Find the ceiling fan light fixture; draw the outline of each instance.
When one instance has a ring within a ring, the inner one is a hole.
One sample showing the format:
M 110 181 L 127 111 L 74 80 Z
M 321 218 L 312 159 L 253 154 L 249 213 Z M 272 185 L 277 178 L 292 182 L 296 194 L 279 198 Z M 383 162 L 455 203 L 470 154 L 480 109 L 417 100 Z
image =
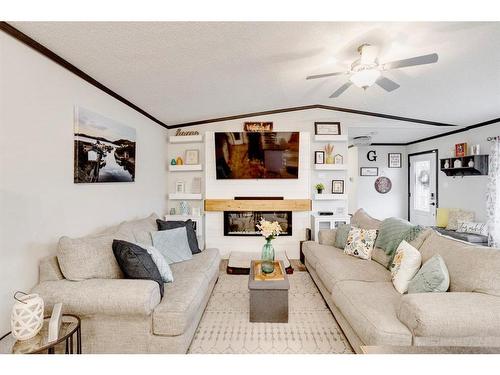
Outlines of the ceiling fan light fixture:
M 352 83 L 358 87 L 365 89 L 373 85 L 377 80 L 380 77 L 381 73 L 378 69 L 375 68 L 371 69 L 365 69 L 354 72 L 349 78 Z

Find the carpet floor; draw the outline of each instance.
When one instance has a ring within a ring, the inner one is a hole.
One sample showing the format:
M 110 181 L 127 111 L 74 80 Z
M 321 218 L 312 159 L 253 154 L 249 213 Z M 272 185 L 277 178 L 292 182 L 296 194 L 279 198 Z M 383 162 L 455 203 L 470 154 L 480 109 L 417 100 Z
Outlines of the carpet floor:
M 307 272 L 296 272 L 289 276 L 290 283 L 289 298 L 289 323 L 249 323 L 249 304 L 248 275 L 231 275 L 221 272 L 218 282 L 215 287 L 191 345 L 188 353 L 207 354 L 250 354 L 265 353 L 280 354 L 349 353 L 353 352 L 349 344 L 310 276 Z

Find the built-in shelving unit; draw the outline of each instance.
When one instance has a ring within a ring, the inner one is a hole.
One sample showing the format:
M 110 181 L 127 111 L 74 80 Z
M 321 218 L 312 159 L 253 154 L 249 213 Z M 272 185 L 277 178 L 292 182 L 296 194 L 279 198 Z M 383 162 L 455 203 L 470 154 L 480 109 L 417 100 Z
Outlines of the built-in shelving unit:
M 320 194 L 314 194 L 314 200 L 347 200 L 348 198 L 347 194 L 326 194 L 322 193 Z
M 201 164 L 198 164 L 194 165 L 169 165 L 169 171 L 172 172 L 179 172 L 198 171 L 202 171 L 203 169 L 202 165 Z
M 314 141 L 317 142 L 347 142 L 348 140 L 348 136 L 346 135 L 314 135 Z
M 464 176 L 483 175 L 487 175 L 488 173 L 489 160 L 488 155 L 473 155 L 469 156 L 440 159 L 440 170 L 448 176 Z M 459 159 L 461 163 L 461 167 L 454 167 L 455 163 Z M 448 161 L 449 168 L 446 168 L 445 166 Z M 470 163 L 473 166 L 469 166 Z
M 348 138 L 347 129 L 342 125 L 340 135 L 323 135 L 313 134 L 311 137 L 311 158 L 312 162 L 311 169 L 311 195 L 312 199 L 311 226 L 313 233 L 313 238 L 317 239 L 317 232 L 321 229 L 334 228 L 340 223 L 349 222 L 348 211 L 348 193 L 347 195 L 349 181 L 348 176 Z M 328 159 L 325 148 L 329 143 L 333 148 L 331 155 L 335 159 L 338 155 L 342 155 L 342 162 L 335 164 L 315 164 L 315 151 L 321 151 L 325 152 L 324 161 Z M 344 189 L 342 194 L 333 194 L 333 181 L 343 181 Z M 322 194 L 318 194 L 315 185 L 319 183 L 323 184 L 324 188 Z M 326 212 L 334 214 L 332 215 L 319 215 L 319 212 Z
M 202 200 L 202 194 L 188 193 L 169 193 L 168 195 L 168 199 L 173 200 Z
M 314 164 L 314 169 L 317 170 L 322 170 L 341 171 L 349 169 L 347 168 L 349 167 L 345 164 Z
M 203 137 L 200 133 L 200 135 L 182 136 L 169 136 L 169 142 L 173 144 L 190 143 L 199 143 L 203 142 Z

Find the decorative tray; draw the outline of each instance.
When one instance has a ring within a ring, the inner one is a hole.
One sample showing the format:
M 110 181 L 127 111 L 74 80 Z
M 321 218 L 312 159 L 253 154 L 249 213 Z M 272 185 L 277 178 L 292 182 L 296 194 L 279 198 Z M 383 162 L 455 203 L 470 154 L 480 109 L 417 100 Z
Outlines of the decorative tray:
M 274 261 L 274 270 L 272 273 L 268 274 L 262 272 L 261 267 L 262 261 L 257 259 L 254 263 L 254 281 L 279 281 L 285 279 L 283 270 L 280 261 Z

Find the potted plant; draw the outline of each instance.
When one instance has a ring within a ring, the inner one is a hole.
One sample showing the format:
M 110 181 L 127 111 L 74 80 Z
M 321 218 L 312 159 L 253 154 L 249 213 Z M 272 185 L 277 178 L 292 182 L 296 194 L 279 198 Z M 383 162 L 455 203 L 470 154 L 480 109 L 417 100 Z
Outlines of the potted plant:
M 317 190 L 318 194 L 322 194 L 322 192 L 325 188 L 323 184 L 321 183 L 319 183 L 315 185 L 315 189 Z

